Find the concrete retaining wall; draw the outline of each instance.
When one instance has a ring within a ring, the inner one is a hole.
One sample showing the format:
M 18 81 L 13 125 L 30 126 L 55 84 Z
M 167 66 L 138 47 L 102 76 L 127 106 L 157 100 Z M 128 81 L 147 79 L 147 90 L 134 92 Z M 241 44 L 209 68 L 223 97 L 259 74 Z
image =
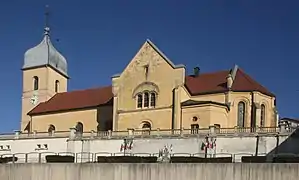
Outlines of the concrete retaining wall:
M 237 163 L 233 164 L 26 164 L 4 165 L 0 165 L 0 179 L 3 180 L 96 180 L 169 180 L 202 180 L 200 179 L 209 180 L 293 180 L 298 178 L 299 174 L 299 164 L 246 164 Z

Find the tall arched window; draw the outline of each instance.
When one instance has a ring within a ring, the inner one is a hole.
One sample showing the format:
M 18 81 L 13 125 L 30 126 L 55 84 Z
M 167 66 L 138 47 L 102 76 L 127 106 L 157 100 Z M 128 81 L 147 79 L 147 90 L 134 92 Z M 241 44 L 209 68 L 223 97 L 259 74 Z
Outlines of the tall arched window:
M 261 106 L 261 113 L 260 126 L 262 127 L 266 126 L 265 125 L 266 111 L 265 106 L 263 103 Z
M 238 118 L 237 126 L 240 127 L 244 127 L 245 125 L 245 111 L 246 111 L 245 107 L 245 103 L 243 102 L 239 102 L 238 105 L 238 114 L 237 118 Z
M 59 91 L 59 81 L 57 79 L 55 82 L 55 92 L 58 93 Z
M 142 94 L 138 94 L 137 99 L 137 108 L 142 108 L 143 97 Z
M 151 93 L 151 97 L 150 102 L 151 107 L 155 107 L 156 105 L 156 94 L 155 93 Z
M 150 93 L 146 92 L 144 94 L 144 107 L 149 107 L 149 94 Z
M 34 76 L 33 79 L 33 88 L 34 90 L 38 90 L 39 88 L 39 78 L 36 76 Z

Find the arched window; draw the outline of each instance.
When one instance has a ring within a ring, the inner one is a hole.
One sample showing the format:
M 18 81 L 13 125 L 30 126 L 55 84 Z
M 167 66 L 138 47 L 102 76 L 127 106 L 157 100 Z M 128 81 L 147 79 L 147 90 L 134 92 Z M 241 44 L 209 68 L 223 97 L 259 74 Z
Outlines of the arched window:
M 143 100 L 142 94 L 138 94 L 137 99 L 137 108 L 142 108 L 142 104 Z
M 265 106 L 263 103 L 261 106 L 261 113 L 260 126 L 262 127 L 266 126 L 265 125 L 266 111 Z
M 55 92 L 58 93 L 59 89 L 59 81 L 57 79 L 55 82 Z
M 148 122 L 144 122 L 142 126 L 142 129 L 151 129 L 151 124 Z
M 53 135 L 53 133 L 55 130 L 56 129 L 54 125 L 52 124 L 50 124 L 48 130 L 49 135 Z
M 78 122 L 76 126 L 76 132 L 82 134 L 83 132 L 83 124 L 80 122 Z
M 151 97 L 150 102 L 151 107 L 155 107 L 156 105 L 156 94 L 155 93 L 151 93 Z
M 149 107 L 149 94 L 150 93 L 146 92 L 144 94 L 144 107 Z
M 39 78 L 36 76 L 34 76 L 33 79 L 33 88 L 34 90 L 38 90 L 39 88 Z
M 151 129 L 151 124 L 148 122 L 143 122 L 142 127 L 143 131 L 142 129 L 142 134 L 145 135 L 150 135 Z
M 240 127 L 244 127 L 245 125 L 245 111 L 246 111 L 245 107 L 245 103 L 243 102 L 239 102 L 238 105 L 238 112 L 237 119 L 238 117 L 237 126 Z
M 55 127 L 53 124 L 50 124 L 48 130 L 48 132 L 52 132 L 55 131 L 56 128 Z

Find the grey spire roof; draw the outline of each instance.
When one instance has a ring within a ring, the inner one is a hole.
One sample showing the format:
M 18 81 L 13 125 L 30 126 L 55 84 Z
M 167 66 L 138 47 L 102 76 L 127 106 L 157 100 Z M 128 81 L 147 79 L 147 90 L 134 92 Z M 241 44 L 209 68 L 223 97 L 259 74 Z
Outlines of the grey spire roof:
M 36 46 L 26 51 L 24 57 L 24 62 L 23 69 L 32 68 L 45 65 L 48 65 L 55 69 L 64 75 L 68 77 L 67 70 L 67 63 L 66 59 L 62 56 L 62 54 L 57 51 L 51 42 L 49 32 L 50 29 L 46 26 L 43 40 Z

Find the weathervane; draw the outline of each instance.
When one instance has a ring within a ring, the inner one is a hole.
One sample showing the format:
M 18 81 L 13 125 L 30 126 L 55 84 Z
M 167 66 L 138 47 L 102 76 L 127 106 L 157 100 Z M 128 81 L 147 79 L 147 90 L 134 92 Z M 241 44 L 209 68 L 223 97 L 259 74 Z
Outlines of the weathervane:
M 50 16 L 49 9 L 49 5 L 46 5 L 45 10 L 45 27 L 44 31 L 45 29 L 45 34 L 48 35 L 50 30 L 49 25 L 49 14 Z

